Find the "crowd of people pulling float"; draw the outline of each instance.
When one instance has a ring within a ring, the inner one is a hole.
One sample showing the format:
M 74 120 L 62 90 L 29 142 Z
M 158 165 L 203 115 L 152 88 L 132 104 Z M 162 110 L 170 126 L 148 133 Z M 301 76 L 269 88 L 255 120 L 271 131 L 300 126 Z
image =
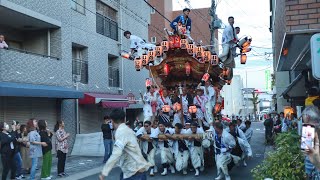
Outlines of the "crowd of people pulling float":
M 161 157 L 161 164 L 163 168 L 161 175 L 167 175 L 169 170 L 173 173 L 178 170 L 187 175 L 188 168 L 194 169 L 196 177 L 206 167 L 210 167 L 215 159 L 218 175 L 216 179 L 230 179 L 228 171 L 241 162 L 246 166 L 245 158 L 252 156 L 250 141 L 253 132 L 248 121 L 243 124 L 239 118 L 240 123 L 223 121 L 220 111 L 223 107 L 223 99 L 220 94 L 222 87 L 226 84 L 230 85 L 232 79 L 235 66 L 234 58 L 240 55 L 241 64 L 246 64 L 246 54 L 251 50 L 250 46 L 252 39 L 248 36 L 238 39 L 237 35 L 241 28 L 233 28 L 234 20 L 233 16 L 228 18 L 229 25 L 225 28 L 222 38 L 222 53 L 219 55 L 210 50 L 210 46 L 206 46 L 193 40 L 190 35 L 191 29 L 191 20 L 189 16 L 190 9 L 185 8 L 182 15 L 171 22 L 172 32 L 166 29 L 168 37 L 164 38 L 162 42 L 155 45 L 146 43 L 143 39 L 132 34 L 128 31 L 124 31 L 124 36 L 131 41 L 131 52 L 121 52 L 121 56 L 134 61 L 134 66 L 137 71 L 146 68 L 150 73 L 150 78 L 146 78 L 146 93 L 140 92 L 143 104 L 144 119 L 143 126 L 135 130 L 141 146 L 142 153 L 151 166 L 149 175 L 154 176 L 158 169 L 155 162 L 155 156 L 158 152 Z M 236 48 L 240 48 L 240 54 L 236 54 Z

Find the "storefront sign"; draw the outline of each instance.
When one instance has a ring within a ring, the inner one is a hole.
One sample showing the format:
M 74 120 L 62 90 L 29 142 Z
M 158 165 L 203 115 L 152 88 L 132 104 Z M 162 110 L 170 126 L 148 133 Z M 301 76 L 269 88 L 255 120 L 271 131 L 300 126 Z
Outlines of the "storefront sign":
M 129 104 L 136 104 L 136 102 L 135 95 L 133 93 L 129 93 L 127 96 L 127 98 L 129 102 Z
M 315 79 L 320 80 L 320 33 L 319 33 L 312 35 L 310 42 L 311 55 L 312 69 L 312 73 Z

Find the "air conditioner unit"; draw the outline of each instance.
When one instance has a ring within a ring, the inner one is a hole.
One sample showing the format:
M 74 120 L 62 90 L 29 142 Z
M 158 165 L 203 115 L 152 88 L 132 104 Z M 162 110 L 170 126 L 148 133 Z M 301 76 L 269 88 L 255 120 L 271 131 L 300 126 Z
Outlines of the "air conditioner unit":
M 74 82 L 80 82 L 81 80 L 81 75 L 77 75 L 73 74 L 73 78 Z
M 151 38 L 151 43 L 156 43 L 156 37 L 154 36 L 152 37 Z

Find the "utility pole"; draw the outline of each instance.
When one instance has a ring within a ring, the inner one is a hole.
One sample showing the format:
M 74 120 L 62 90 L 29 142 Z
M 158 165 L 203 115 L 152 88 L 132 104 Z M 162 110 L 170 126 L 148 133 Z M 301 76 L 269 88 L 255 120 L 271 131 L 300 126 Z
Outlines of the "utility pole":
M 216 51 L 215 53 L 215 32 L 216 28 L 215 27 L 216 13 L 216 9 L 215 0 L 212 0 L 210 11 L 209 13 L 211 17 L 210 31 L 211 35 L 210 42 L 210 50 L 212 54 L 217 53 Z

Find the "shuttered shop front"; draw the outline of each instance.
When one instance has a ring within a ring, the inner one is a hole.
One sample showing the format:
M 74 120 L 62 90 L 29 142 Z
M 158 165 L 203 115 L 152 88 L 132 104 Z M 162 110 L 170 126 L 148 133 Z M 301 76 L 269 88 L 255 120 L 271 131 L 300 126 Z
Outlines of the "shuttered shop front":
M 42 98 L 35 98 L 15 97 L 0 97 L 0 119 L 5 121 L 11 124 L 13 120 L 18 121 L 22 124 L 26 124 L 29 118 L 43 119 L 47 121 L 49 129 L 53 130 L 53 128 L 58 118 L 58 115 L 60 111 L 61 105 L 60 101 L 56 99 Z
M 94 104 L 92 105 L 81 105 L 79 106 L 80 122 L 80 133 L 83 134 L 99 132 L 101 132 L 101 125 L 103 122 L 103 117 L 108 114 L 109 114 L 111 110 L 109 109 L 105 109 L 98 105 Z

